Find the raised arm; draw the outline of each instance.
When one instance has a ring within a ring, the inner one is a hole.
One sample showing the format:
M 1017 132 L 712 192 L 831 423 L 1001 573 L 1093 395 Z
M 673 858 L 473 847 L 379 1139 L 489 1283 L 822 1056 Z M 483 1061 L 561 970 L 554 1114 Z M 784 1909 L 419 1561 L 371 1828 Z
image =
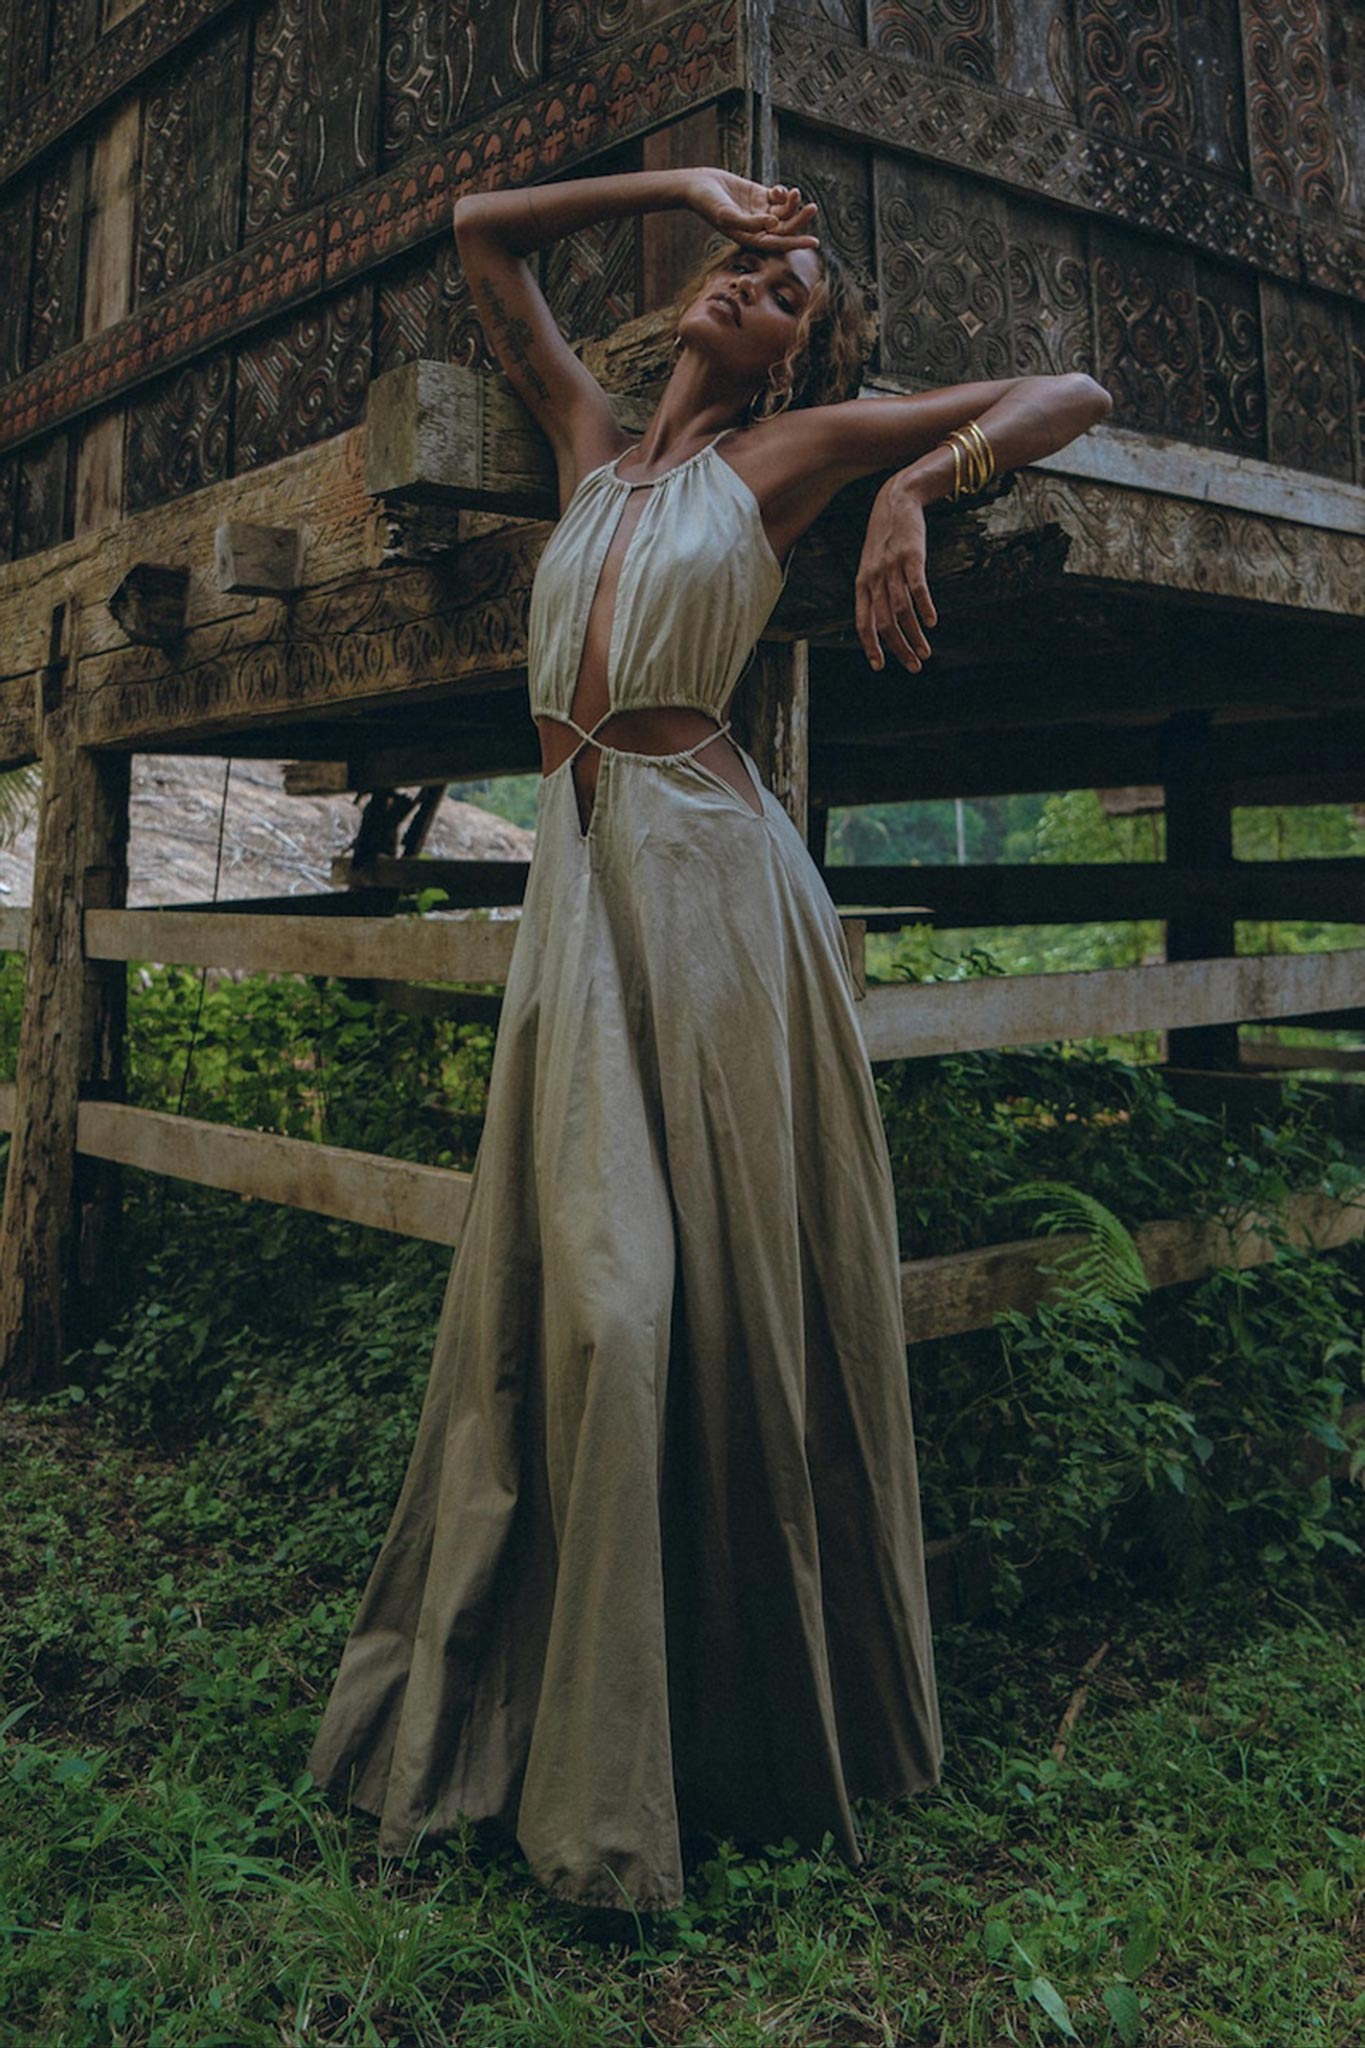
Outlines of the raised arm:
M 740 243 L 762 250 L 811 246 L 817 238 L 808 231 L 815 207 L 784 196 L 788 188 L 764 188 L 723 170 L 702 166 L 589 178 L 469 195 L 455 202 L 453 222 L 460 259 L 489 342 L 513 385 L 550 440 L 559 464 L 562 508 L 581 474 L 618 454 L 626 443 L 604 391 L 563 338 L 526 258 L 527 254 L 597 220 L 686 207 Z

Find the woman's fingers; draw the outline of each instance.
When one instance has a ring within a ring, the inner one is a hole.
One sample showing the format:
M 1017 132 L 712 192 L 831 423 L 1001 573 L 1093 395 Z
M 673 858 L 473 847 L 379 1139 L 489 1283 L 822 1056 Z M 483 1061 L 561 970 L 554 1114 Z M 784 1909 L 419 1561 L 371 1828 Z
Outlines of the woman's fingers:
M 856 623 L 860 641 L 874 670 L 884 667 L 882 640 L 910 672 L 918 672 L 932 652 L 916 611 L 915 598 L 907 581 L 897 579 L 901 595 L 899 604 L 891 599 L 891 579 L 883 579 L 877 585 L 859 586 L 856 599 Z M 922 601 L 932 610 L 926 586 L 921 582 Z

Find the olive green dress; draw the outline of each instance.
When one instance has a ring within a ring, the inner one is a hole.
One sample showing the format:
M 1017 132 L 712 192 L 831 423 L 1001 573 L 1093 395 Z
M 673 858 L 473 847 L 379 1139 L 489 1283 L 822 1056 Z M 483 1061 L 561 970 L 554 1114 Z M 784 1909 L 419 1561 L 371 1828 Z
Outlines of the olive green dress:
M 568 760 L 540 782 L 536 838 L 499 1026 L 485 1121 L 410 1464 L 307 1762 L 314 1779 L 379 1818 L 378 1848 L 395 1854 L 477 1819 L 520 1844 L 535 1880 L 564 1901 L 661 1911 L 683 1899 L 682 1833 L 819 1847 L 826 1830 L 851 1864 L 863 1860 L 851 1801 L 911 1794 L 938 1782 L 943 1749 L 931 1645 L 891 1170 L 838 915 L 800 834 L 743 749 L 762 812 L 689 750 L 655 756 L 602 747 L 594 804 L 584 832 Z M 784 584 L 752 492 L 714 443 L 654 480 L 620 568 L 607 666 L 612 709 L 689 705 L 719 716 Z M 630 485 L 610 463 L 584 476 L 540 559 L 530 605 L 528 657 L 532 714 L 568 718 L 591 598 Z

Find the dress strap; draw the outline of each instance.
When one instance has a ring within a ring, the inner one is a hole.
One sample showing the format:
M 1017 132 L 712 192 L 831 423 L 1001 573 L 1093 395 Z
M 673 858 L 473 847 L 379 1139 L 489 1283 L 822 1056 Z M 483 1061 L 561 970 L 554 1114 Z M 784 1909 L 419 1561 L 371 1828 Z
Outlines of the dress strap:
M 582 749 L 582 745 L 591 741 L 602 750 L 605 744 L 595 740 L 593 736 L 601 725 L 615 714 L 610 708 L 595 723 L 591 730 L 586 731 L 567 713 L 553 714 L 569 725 L 582 736 L 580 743 L 566 759 L 573 760 Z
M 709 733 L 692 747 L 681 751 L 683 759 L 694 754 L 730 729 L 731 721 L 727 719 L 717 724 L 713 732 Z

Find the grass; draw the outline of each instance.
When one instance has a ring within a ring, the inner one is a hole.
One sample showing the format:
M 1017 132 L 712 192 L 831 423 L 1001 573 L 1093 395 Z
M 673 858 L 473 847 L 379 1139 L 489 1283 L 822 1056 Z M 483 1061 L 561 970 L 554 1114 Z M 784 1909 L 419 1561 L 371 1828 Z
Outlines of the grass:
M 332 1813 L 301 1769 L 360 1586 L 336 1590 L 299 1569 L 287 1539 L 291 1502 L 240 1482 L 228 1454 L 159 1456 L 118 1436 L 107 1418 L 58 1396 L 36 1405 L 1 1403 L 0 1617 L 0 2041 L 67 2048 L 450 2043 L 495 2048 L 594 2048 L 684 2043 L 726 2048 L 995 2048 L 1004 2042 L 1277 2048 L 1365 2042 L 1365 1570 L 1336 1556 L 1289 1597 L 1268 1584 L 1212 1586 L 1196 1600 L 1098 1579 L 1024 1608 L 1004 1627 L 983 1621 L 939 1631 L 936 1650 L 948 1753 L 942 1786 L 918 1800 L 860 1809 L 868 1856 L 861 1870 L 789 1843 L 756 1857 L 722 1842 L 693 1870 L 683 1908 L 648 1920 L 565 1907 L 540 1891 L 515 1853 L 488 1847 L 474 1829 L 410 1862 L 375 1858 L 372 1820 Z M 1051 1749 L 1085 1664 L 1105 1645 L 1060 1761 Z

